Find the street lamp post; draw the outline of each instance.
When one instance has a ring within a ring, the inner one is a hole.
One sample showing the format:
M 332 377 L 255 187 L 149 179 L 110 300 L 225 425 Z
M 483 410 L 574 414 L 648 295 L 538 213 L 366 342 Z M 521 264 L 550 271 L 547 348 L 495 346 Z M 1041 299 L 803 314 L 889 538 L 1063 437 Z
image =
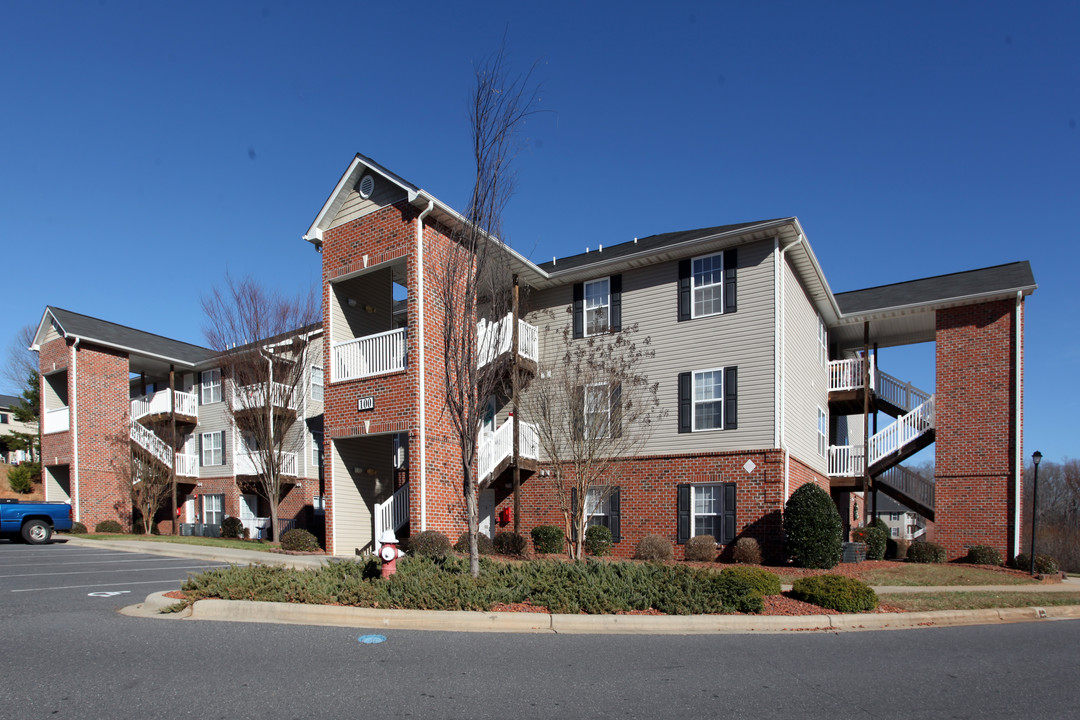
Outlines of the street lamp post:
M 1041 452 L 1035 451 L 1032 457 L 1034 468 L 1033 486 L 1032 515 L 1031 543 L 1030 550 L 1030 575 L 1035 576 L 1035 543 L 1037 512 L 1038 467 L 1042 458 Z

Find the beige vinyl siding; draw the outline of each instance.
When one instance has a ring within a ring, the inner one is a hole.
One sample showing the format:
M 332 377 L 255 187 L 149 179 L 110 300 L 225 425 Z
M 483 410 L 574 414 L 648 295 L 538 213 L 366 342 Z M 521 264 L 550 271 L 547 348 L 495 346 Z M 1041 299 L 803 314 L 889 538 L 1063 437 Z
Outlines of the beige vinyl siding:
M 55 320 L 51 320 L 49 327 L 41 344 L 44 345 L 61 337 L 57 329 Z
M 326 229 L 331 229 L 369 214 L 406 198 L 406 193 L 402 188 L 374 174 L 375 182 L 374 189 L 369 198 L 363 199 L 357 191 L 355 186 L 346 198 L 338 212 Z
M 331 285 L 332 290 L 330 306 L 332 315 L 333 344 L 394 329 L 392 323 L 393 302 L 393 276 L 391 268 L 385 267 Z M 356 305 L 350 306 L 348 302 L 351 297 Z M 375 312 L 367 312 L 367 307 L 374 308 Z
M 70 502 L 70 470 L 68 464 L 59 466 L 47 466 L 43 468 L 45 500 L 49 502 Z
M 342 439 L 332 441 L 333 482 L 332 497 L 336 555 L 353 556 L 356 550 L 365 546 L 372 540 L 374 503 L 384 500 L 393 492 L 393 435 L 370 437 Z M 365 471 L 369 468 L 375 469 L 375 475 L 370 475 Z
M 303 391 L 304 403 L 304 416 L 298 419 L 298 423 L 301 427 L 303 435 L 300 451 L 303 456 L 300 460 L 299 471 L 302 477 L 314 479 L 318 477 L 319 468 L 312 463 L 312 450 L 315 439 L 312 433 L 312 426 L 316 427 L 321 432 L 324 403 L 311 397 L 311 366 L 321 366 L 323 362 L 323 339 L 320 337 L 313 340 L 307 354 L 307 369 Z M 323 380 L 323 389 L 325 397 L 326 386 L 329 381 L 329 374 L 324 367 Z
M 638 324 L 637 340 L 649 337 L 656 356 L 646 361 L 642 369 L 650 381 L 659 383 L 659 401 L 668 414 L 657 423 L 641 454 L 706 452 L 774 448 L 774 335 L 772 241 L 767 241 L 738 248 L 738 303 L 736 312 L 678 322 L 678 261 L 666 262 L 622 273 L 622 327 Z M 678 377 L 681 372 L 738 366 L 738 429 L 678 433 Z M 539 310 L 531 313 L 528 320 L 540 327 L 542 360 L 551 363 L 562 341 L 551 335 L 571 321 L 572 285 L 532 293 L 531 304 Z M 540 311 L 549 307 L 551 314 Z
M 817 312 L 786 260 L 783 268 L 784 296 L 783 341 L 785 347 L 782 353 L 784 365 L 784 436 L 787 449 L 796 457 L 813 469 L 825 474 L 827 470 L 827 451 L 824 457 L 818 451 L 818 407 L 828 413 L 828 370 L 820 361 Z
M 199 405 L 199 422 L 194 431 L 195 441 L 194 445 L 195 451 L 199 456 L 200 477 L 208 478 L 229 476 L 233 474 L 233 463 L 235 448 L 233 433 L 233 427 L 227 409 L 227 403 L 223 401 Z M 202 459 L 201 434 L 206 433 L 220 432 L 224 431 L 223 451 L 225 464 L 221 465 L 203 466 Z M 226 393 L 232 393 L 232 382 L 223 378 L 222 385 L 223 399 Z

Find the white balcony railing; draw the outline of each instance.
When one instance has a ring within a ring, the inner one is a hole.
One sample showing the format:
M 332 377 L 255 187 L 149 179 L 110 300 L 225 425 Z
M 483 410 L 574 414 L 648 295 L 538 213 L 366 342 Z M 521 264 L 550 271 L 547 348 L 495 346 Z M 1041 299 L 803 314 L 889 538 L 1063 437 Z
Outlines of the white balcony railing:
M 234 467 L 235 475 L 261 475 L 264 470 L 264 463 L 262 458 L 257 456 L 260 452 L 242 449 L 235 454 Z M 281 452 L 281 474 L 285 476 L 297 476 L 297 452 Z
M 833 477 L 858 477 L 863 475 L 864 469 L 864 451 L 862 446 L 847 445 L 843 446 L 829 446 L 829 475 Z
M 175 453 L 176 462 L 175 467 L 177 476 L 186 477 L 199 477 L 199 456 L 194 454 Z
M 935 426 L 935 398 L 931 395 L 926 401 L 891 423 L 869 438 L 869 463 L 871 467 L 884 458 L 916 440 Z M 829 446 L 829 475 L 837 477 L 857 477 L 863 475 L 865 468 L 865 455 L 862 445 Z
M 173 452 L 166 443 L 146 427 L 132 419 L 130 423 L 130 438 L 167 467 L 171 467 Z
M 238 411 L 263 409 L 267 408 L 266 389 L 266 384 L 261 383 L 243 386 L 234 388 L 234 410 Z M 298 406 L 298 398 L 301 394 L 302 385 L 296 388 L 280 383 L 270 383 L 270 400 L 274 407 L 296 410 Z
M 172 409 L 169 402 L 170 391 L 165 389 L 156 392 L 135 398 L 131 400 L 131 418 L 138 419 L 151 414 L 169 414 Z M 174 391 L 173 396 L 177 414 L 192 417 L 198 417 L 198 406 L 196 394 Z
M 935 496 L 935 484 L 900 464 L 888 469 L 878 476 L 877 480 L 896 489 L 908 497 L 920 503 L 927 508 L 934 508 Z
M 477 367 L 482 367 L 504 353 L 509 352 L 512 344 L 513 313 L 509 313 L 498 321 L 479 320 L 477 327 Z M 520 319 L 518 319 L 518 351 L 521 356 L 532 361 L 538 361 L 538 328 Z
M 931 398 L 931 394 L 915 387 L 910 383 L 905 383 L 897 378 L 879 370 L 877 374 L 878 380 L 876 390 L 880 398 L 901 409 L 906 412 L 910 411 L 926 402 Z
M 477 477 L 479 482 L 486 480 L 502 462 L 513 457 L 513 434 L 515 423 L 512 416 L 491 434 L 481 438 L 478 448 L 478 463 Z M 519 456 L 534 459 L 538 458 L 538 436 L 535 426 L 528 423 L 520 423 L 521 431 L 519 439 Z
M 46 410 L 43 420 L 42 427 L 43 434 L 47 434 L 68 431 L 70 427 L 70 416 L 69 407 L 64 407 L 50 410 Z
M 864 383 L 864 358 L 853 358 L 849 359 L 830 361 L 828 366 L 829 374 L 829 391 L 853 390 L 862 388 Z M 877 387 L 876 369 L 873 356 L 870 360 L 870 385 L 872 390 Z
M 376 553 L 381 547 L 381 539 L 386 531 L 391 530 L 395 533 L 408 522 L 409 517 L 408 496 L 410 486 L 406 483 L 396 491 L 383 503 L 375 502 L 374 517 L 374 546 Z
M 332 379 L 336 381 L 351 380 L 405 370 L 407 354 L 406 329 L 401 328 L 334 344 L 332 355 Z

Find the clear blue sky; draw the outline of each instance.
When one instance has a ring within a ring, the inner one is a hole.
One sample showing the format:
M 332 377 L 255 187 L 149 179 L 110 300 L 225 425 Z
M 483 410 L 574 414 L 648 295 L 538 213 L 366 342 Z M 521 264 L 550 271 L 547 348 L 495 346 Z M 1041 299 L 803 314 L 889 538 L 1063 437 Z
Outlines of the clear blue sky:
M 1069 396 L 1080 365 L 1080 305 L 1074 292 L 1080 179 L 1080 10 L 1075 3 L 565 3 L 547 2 L 433 3 L 166 3 L 105 1 L 15 3 L 5 8 L 0 33 L 0 76 L 4 109 L 0 127 L 0 236 L 7 289 L 0 333 L 4 345 L 49 304 L 202 344 L 200 297 L 229 270 L 290 291 L 319 282 L 319 256 L 301 237 L 354 153 L 360 151 L 458 208 L 471 183 L 465 104 L 475 63 L 506 40 L 510 62 L 523 72 L 533 65 L 543 88 L 516 164 L 519 188 L 504 221 L 511 244 L 537 261 L 661 232 L 797 214 L 835 292 L 1027 259 L 1041 288 L 1028 301 L 1025 456 L 1039 448 L 1049 459 L 1080 456 Z M 923 367 L 903 371 L 916 382 L 932 383 L 931 354 L 922 351 Z

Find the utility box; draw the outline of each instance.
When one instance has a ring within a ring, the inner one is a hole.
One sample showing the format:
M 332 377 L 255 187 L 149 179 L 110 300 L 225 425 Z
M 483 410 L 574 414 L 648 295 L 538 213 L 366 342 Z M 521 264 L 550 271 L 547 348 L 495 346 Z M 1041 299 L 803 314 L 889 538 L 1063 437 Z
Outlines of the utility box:
M 866 558 L 867 544 L 858 542 L 845 542 L 843 545 L 843 550 L 842 563 L 857 563 L 865 561 Z

